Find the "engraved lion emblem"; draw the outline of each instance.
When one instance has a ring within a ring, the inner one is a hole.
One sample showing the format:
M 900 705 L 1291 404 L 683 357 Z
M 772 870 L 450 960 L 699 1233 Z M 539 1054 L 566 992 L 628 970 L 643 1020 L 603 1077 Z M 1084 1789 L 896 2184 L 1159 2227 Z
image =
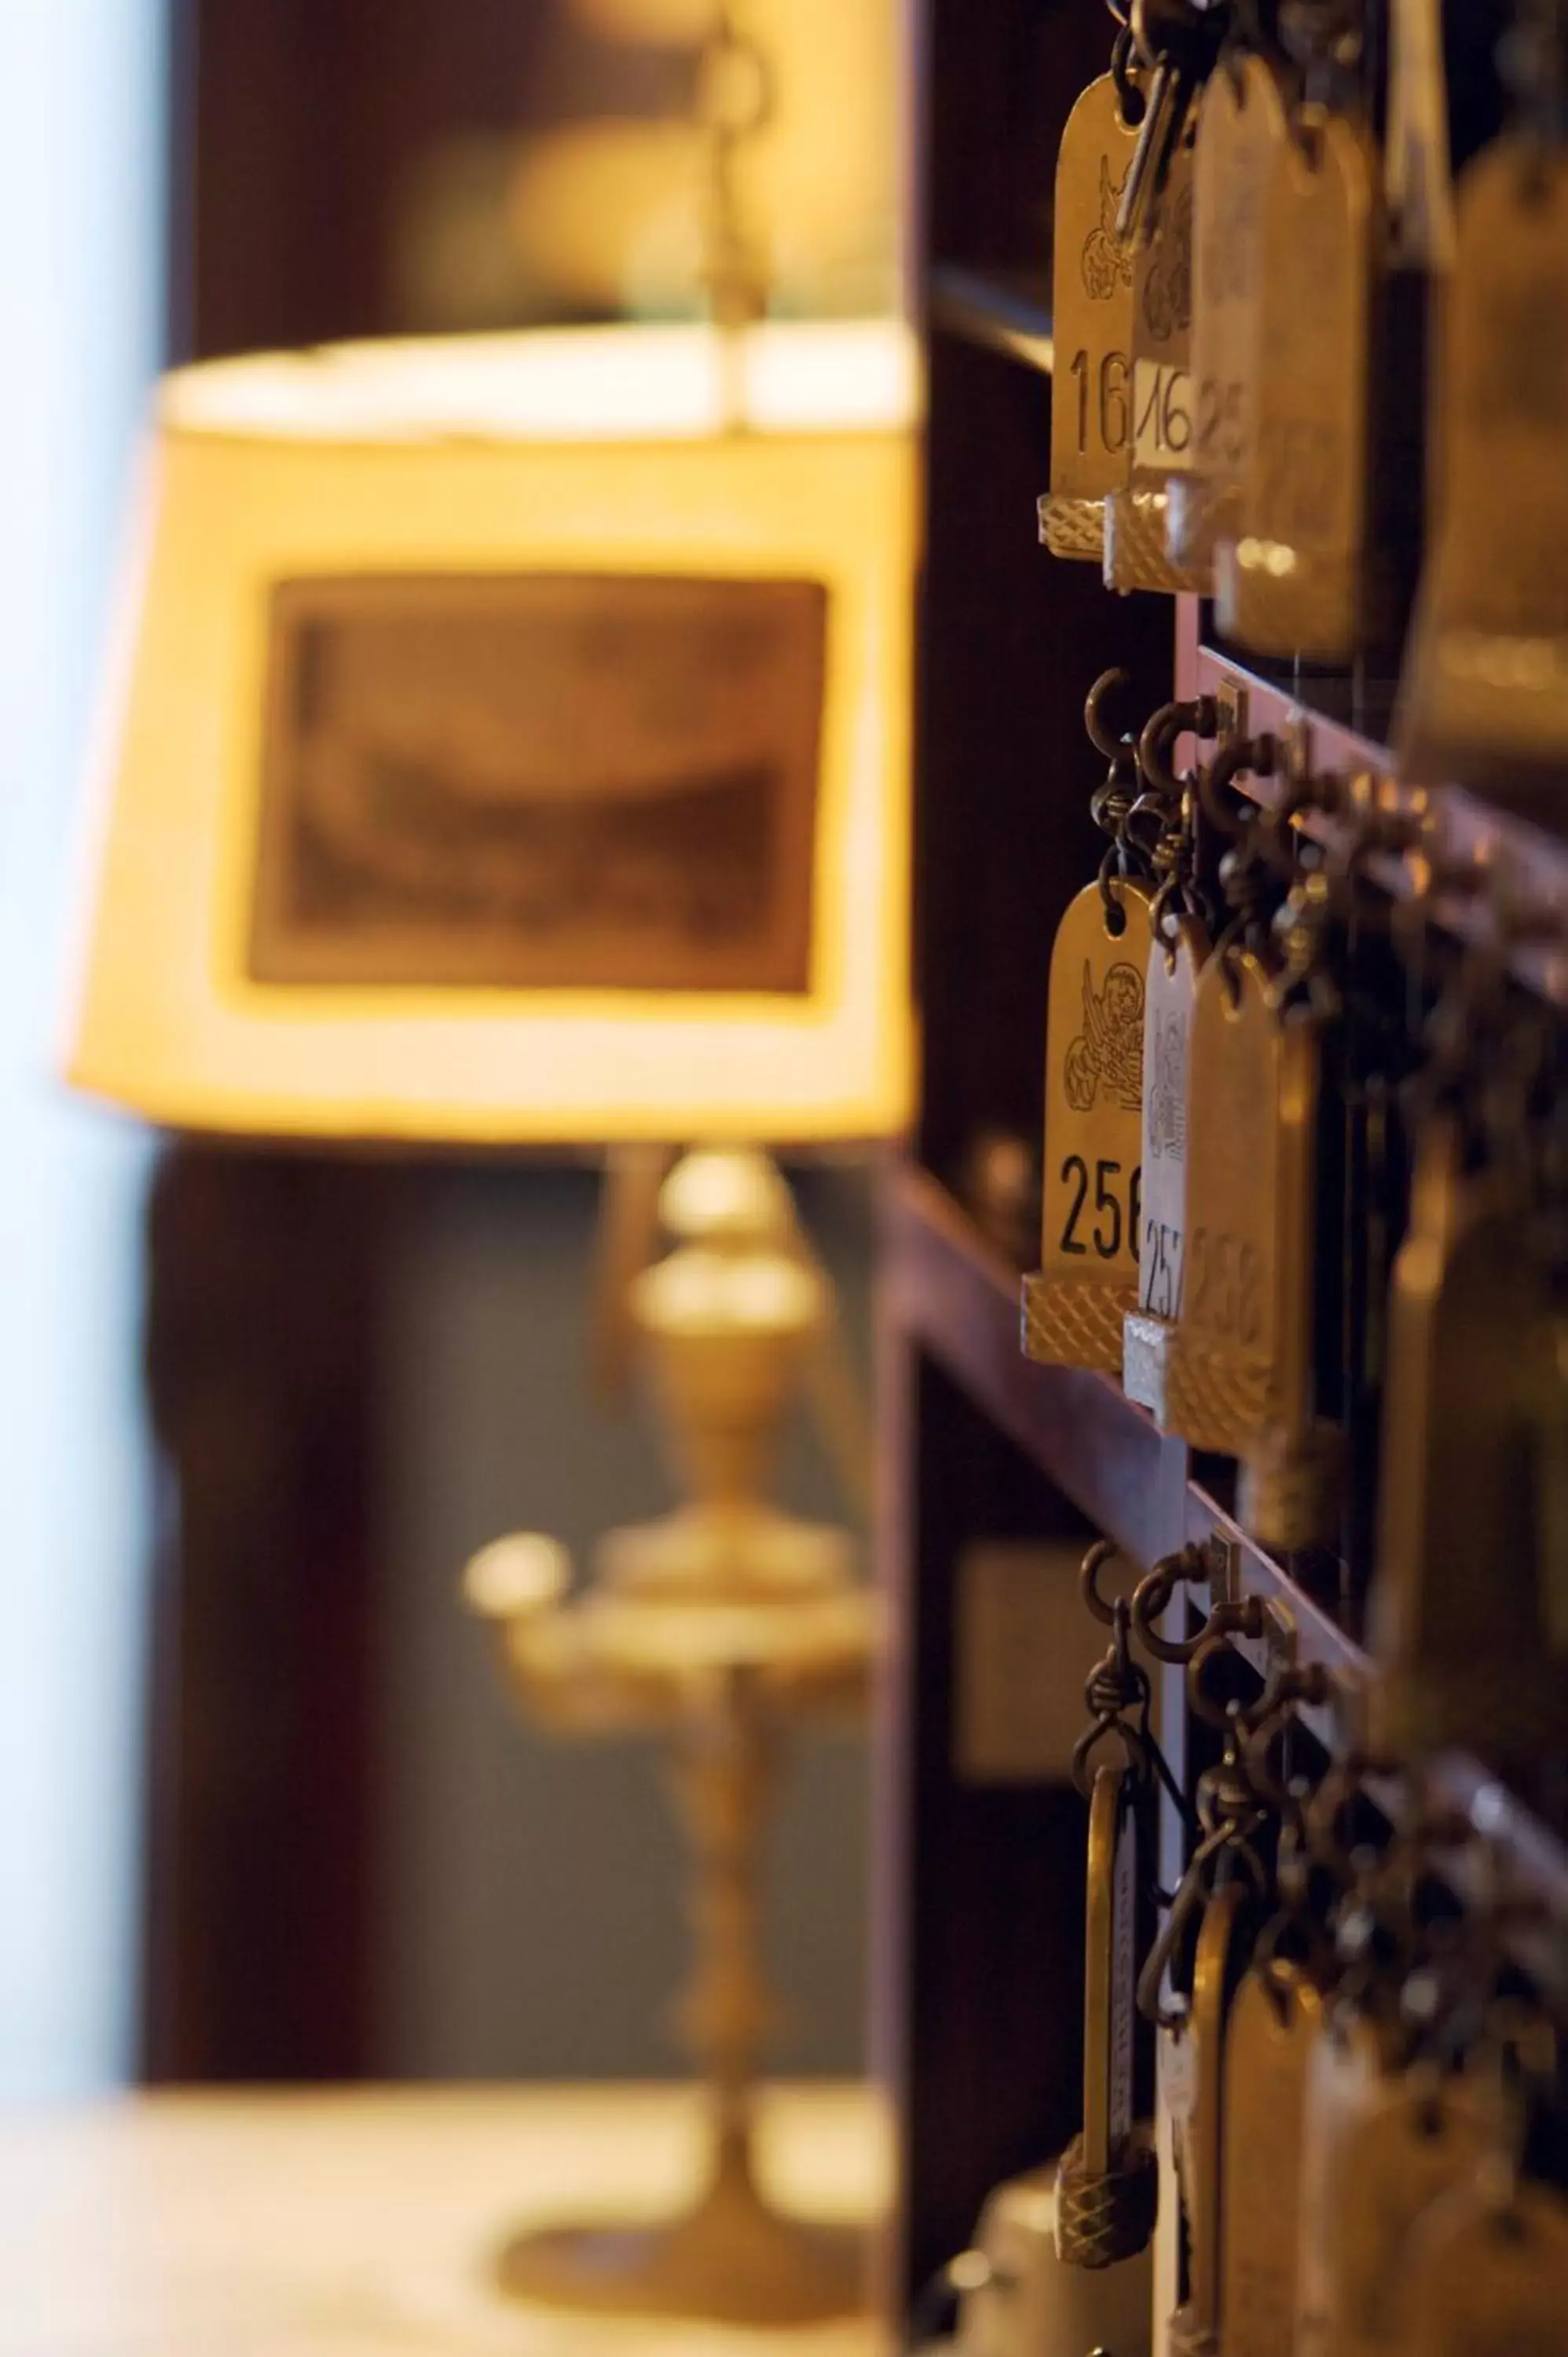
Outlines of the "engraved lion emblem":
M 1086 959 L 1083 973 L 1083 1028 L 1073 1038 L 1065 1060 L 1064 1082 L 1068 1102 L 1076 1113 L 1086 1114 L 1091 1109 L 1101 1088 L 1112 1103 L 1126 1111 L 1139 1111 L 1142 1104 L 1143 1070 L 1144 980 L 1133 965 L 1121 962 L 1112 966 L 1096 994 L 1090 963 Z
M 1126 171 L 1120 181 L 1113 180 L 1108 157 L 1101 156 L 1100 169 L 1100 221 L 1086 239 L 1082 255 L 1082 275 L 1085 291 L 1092 301 L 1109 300 L 1120 286 L 1132 286 L 1133 276 L 1133 260 L 1115 237 L 1116 222 L 1127 176 Z
M 1161 344 L 1190 329 L 1192 316 L 1192 192 L 1189 186 L 1182 187 L 1164 224 L 1144 280 L 1143 301 L 1144 322 L 1151 338 Z
M 1185 1075 L 1187 1028 L 1184 1017 L 1173 1011 L 1156 1028 L 1154 1072 L 1151 1076 L 1148 1115 L 1149 1146 L 1155 1158 L 1185 1159 L 1186 1125 Z

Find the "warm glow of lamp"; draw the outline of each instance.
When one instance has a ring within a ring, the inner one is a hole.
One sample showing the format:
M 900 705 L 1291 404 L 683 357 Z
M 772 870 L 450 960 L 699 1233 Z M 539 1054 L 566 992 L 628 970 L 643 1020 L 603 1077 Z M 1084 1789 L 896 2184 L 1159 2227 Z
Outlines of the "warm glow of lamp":
M 172 377 L 159 400 L 123 670 L 109 722 L 69 1066 L 79 1085 L 168 1125 L 258 1134 L 525 1143 L 729 1135 L 796 1142 L 896 1133 L 909 1116 L 913 1063 L 908 988 L 908 785 L 918 368 L 907 329 L 881 324 L 594 330 L 344 349 L 211 365 Z

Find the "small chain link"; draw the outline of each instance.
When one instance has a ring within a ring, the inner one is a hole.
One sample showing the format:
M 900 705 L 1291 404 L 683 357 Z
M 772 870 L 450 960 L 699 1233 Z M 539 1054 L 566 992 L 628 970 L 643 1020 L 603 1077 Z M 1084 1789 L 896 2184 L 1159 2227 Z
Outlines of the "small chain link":
M 736 0 L 721 0 L 700 60 L 695 114 L 707 140 L 708 185 L 703 278 L 712 317 L 720 328 L 736 328 L 750 324 L 767 312 L 767 271 L 761 248 L 747 224 L 740 195 L 737 165 L 742 152 L 768 125 L 774 110 L 773 81 L 768 59 L 754 38 L 743 28 Z

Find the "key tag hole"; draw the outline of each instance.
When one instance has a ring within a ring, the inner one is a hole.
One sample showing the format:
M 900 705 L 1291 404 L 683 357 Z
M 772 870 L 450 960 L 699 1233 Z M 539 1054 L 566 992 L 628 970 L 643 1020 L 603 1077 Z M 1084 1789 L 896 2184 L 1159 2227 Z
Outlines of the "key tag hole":
M 1315 103 L 1300 106 L 1294 118 L 1292 128 L 1297 159 L 1309 178 L 1316 179 L 1322 171 L 1325 156 L 1325 112 L 1321 106 Z
M 1141 126 L 1147 110 L 1147 100 L 1136 79 L 1136 49 L 1131 23 L 1123 22 L 1119 29 L 1112 49 L 1111 70 L 1115 85 L 1120 113 L 1124 127 L 1132 131 Z

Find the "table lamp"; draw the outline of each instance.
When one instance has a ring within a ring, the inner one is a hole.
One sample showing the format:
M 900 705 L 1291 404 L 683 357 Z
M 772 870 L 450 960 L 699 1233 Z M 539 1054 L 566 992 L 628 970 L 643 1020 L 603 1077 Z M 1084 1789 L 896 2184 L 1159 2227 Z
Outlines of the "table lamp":
M 875 1137 L 904 1125 L 912 1091 L 907 931 L 916 357 L 904 327 L 875 324 L 591 329 L 353 347 L 213 364 L 176 373 L 161 390 L 106 741 L 68 1071 L 77 1084 L 168 1125 L 259 1135 L 506 1145 L 734 1136 L 776 1143 Z
M 698 1975 L 687 2018 L 714 2093 L 712 2177 L 693 2215 L 636 2236 L 559 2231 L 512 2244 L 502 2276 L 528 2295 L 595 2307 L 787 2321 L 839 2312 L 859 2297 L 846 2252 L 768 2208 L 751 2170 L 749 2090 L 766 2014 L 752 1940 L 756 1836 L 786 1722 L 864 1691 L 875 1624 L 841 1534 L 794 1523 L 765 1504 L 768 1448 L 831 1308 L 777 1171 L 757 1148 L 894 1135 L 910 1115 L 913 1060 L 908 944 L 917 353 L 899 323 L 589 329 L 333 349 L 182 371 L 161 389 L 102 765 L 67 1070 L 78 1086 L 169 1126 L 271 1137 L 505 1147 L 741 1140 L 678 1163 L 662 1198 L 679 1247 L 630 1291 L 692 1502 L 666 1521 L 608 1541 L 585 1603 L 565 1605 L 561 1556 L 542 1541 L 503 1543 L 470 1571 L 524 1701 L 558 1726 L 663 1727 L 697 1861 Z

